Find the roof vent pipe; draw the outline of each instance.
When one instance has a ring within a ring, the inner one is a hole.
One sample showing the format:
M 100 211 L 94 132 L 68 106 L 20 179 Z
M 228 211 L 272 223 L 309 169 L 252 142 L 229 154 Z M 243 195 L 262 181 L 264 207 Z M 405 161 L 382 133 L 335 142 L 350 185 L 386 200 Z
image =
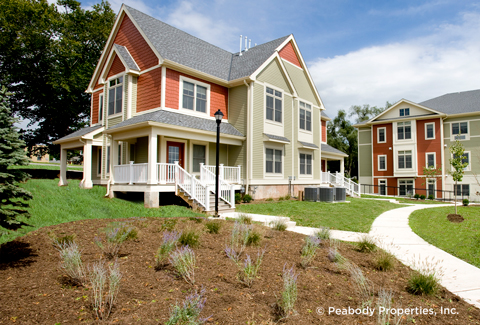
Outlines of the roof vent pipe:
M 239 56 L 243 55 L 242 54 L 242 35 L 240 35 L 240 47 Z
M 247 42 L 247 36 L 245 36 L 245 51 L 248 51 Z
M 249 39 L 249 44 L 248 48 L 251 48 L 251 39 Z

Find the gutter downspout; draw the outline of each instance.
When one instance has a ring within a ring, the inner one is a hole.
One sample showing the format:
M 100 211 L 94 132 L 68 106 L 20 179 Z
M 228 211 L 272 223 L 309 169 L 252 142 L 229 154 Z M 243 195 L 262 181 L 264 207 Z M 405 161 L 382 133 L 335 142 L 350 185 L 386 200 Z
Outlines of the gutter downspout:
M 250 170 L 249 166 L 250 166 L 249 162 L 250 162 L 249 155 L 250 146 L 249 144 L 250 138 L 249 134 L 250 130 L 250 105 L 251 89 L 250 85 L 245 81 L 247 80 L 243 80 L 244 83 L 247 88 L 247 111 L 246 122 L 247 120 L 246 127 L 246 155 L 245 176 L 245 194 L 248 194 L 249 188 L 249 178 Z

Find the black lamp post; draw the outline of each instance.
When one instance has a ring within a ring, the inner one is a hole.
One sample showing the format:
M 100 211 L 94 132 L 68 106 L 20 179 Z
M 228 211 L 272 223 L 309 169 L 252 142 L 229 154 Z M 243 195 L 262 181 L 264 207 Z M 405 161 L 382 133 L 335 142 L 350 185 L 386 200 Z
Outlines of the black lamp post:
M 219 154 L 220 132 L 220 126 L 222 119 L 224 115 L 219 109 L 214 115 L 216 120 L 217 126 L 216 147 L 216 168 L 215 199 L 215 217 L 218 217 L 218 211 L 219 189 Z

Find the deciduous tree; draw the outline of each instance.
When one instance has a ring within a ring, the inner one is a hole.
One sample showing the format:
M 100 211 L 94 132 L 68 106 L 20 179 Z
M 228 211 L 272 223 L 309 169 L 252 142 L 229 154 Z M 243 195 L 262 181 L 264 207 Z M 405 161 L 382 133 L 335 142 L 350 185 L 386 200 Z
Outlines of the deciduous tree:
M 462 161 L 467 158 L 464 155 L 465 150 L 461 142 L 457 139 L 449 148 L 450 153 L 452 154 L 452 159 L 451 157 L 449 161 L 453 169 L 450 173 L 452 177 L 455 182 L 454 194 L 455 198 L 455 214 L 457 214 L 457 185 L 459 181 L 461 182 L 463 178 L 465 168 L 468 166 L 468 163 Z

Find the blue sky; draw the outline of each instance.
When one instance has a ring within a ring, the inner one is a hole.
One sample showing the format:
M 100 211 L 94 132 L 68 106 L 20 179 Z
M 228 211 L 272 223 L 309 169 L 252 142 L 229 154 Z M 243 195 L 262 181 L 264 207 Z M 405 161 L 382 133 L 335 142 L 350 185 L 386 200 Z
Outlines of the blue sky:
M 248 36 L 255 43 L 259 44 L 292 33 L 295 37 L 329 115 L 333 117 L 339 109 L 346 109 L 355 104 L 384 105 L 386 101 L 395 102 L 402 98 L 418 102 L 448 93 L 480 88 L 480 4 L 472 1 L 354 1 L 348 0 L 326 1 L 291 1 L 255 0 L 233 1 L 224 0 L 208 1 L 188 0 L 178 1 L 126 0 L 125 3 L 185 31 L 230 51 L 238 51 L 240 34 Z M 117 13 L 122 1 L 116 0 L 110 2 Z M 84 2 L 85 7 L 95 2 Z

